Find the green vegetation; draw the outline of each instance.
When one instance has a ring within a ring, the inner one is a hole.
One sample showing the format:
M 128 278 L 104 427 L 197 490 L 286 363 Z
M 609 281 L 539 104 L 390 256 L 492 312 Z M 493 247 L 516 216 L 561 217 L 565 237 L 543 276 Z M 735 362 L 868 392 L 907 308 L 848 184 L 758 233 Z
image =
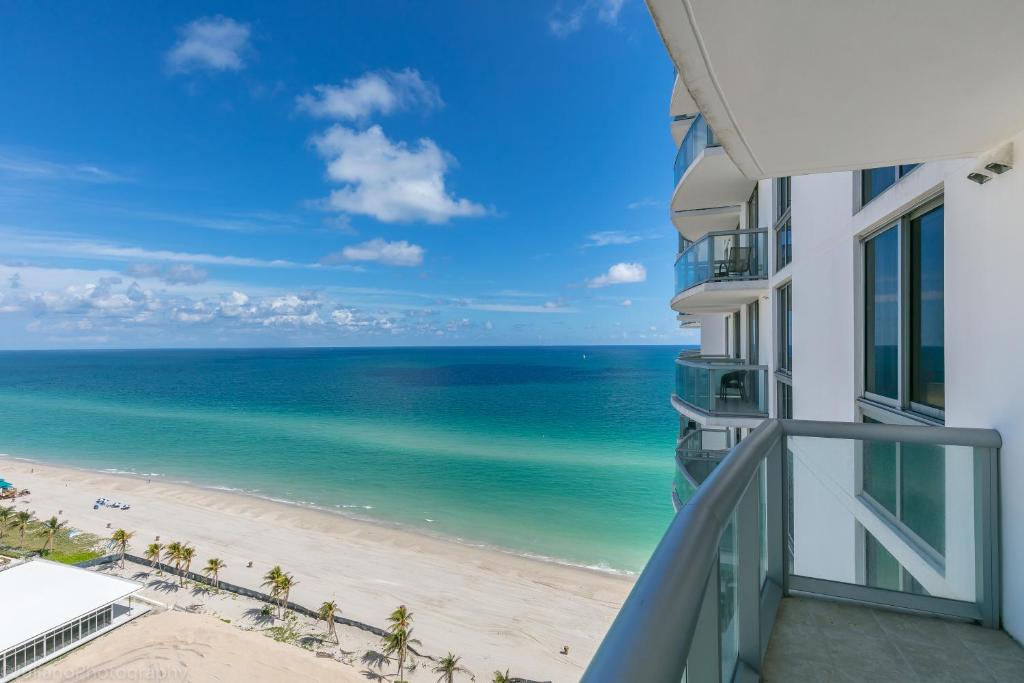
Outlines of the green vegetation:
M 409 657 L 409 645 L 419 644 L 419 641 L 412 637 L 412 613 L 408 611 L 405 605 L 401 605 L 389 615 L 388 620 L 390 624 L 387 629 L 387 634 L 382 638 L 383 652 L 386 657 L 397 657 L 398 665 L 397 678 L 394 683 L 404 680 L 404 674 L 406 670 L 406 662 Z
M 433 672 L 441 674 L 439 678 L 437 679 L 438 683 L 454 683 L 456 674 L 464 674 L 473 678 L 472 673 L 466 668 L 460 664 L 461 657 L 455 655 L 449 651 L 446 657 L 442 658 L 433 669 Z
M 0 553 L 13 557 L 22 557 L 31 553 L 38 553 L 48 559 L 69 564 L 73 564 L 96 558 L 104 554 L 98 548 L 99 538 L 93 534 L 77 533 L 72 537 L 72 529 L 68 528 L 67 523 L 52 517 L 44 521 L 35 519 L 31 513 L 25 511 L 11 512 L 0 515 L 0 519 L 4 520 L 2 527 L 4 533 L 0 537 Z

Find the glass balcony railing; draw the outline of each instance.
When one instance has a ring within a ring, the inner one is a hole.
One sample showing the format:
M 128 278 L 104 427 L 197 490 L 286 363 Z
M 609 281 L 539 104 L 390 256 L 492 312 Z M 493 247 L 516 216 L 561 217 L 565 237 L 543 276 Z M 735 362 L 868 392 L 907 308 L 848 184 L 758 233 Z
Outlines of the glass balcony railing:
M 718 357 L 690 357 L 679 357 L 676 362 L 675 394 L 679 400 L 709 415 L 738 416 L 767 416 L 767 366 L 747 365 L 743 360 Z
M 642 573 L 580 681 L 584 683 L 618 683 L 622 681 L 712 683 L 766 679 L 764 668 L 766 643 L 783 641 L 784 656 L 817 672 L 825 666 L 804 632 L 776 620 L 782 599 L 790 595 L 815 596 L 876 608 L 890 608 L 998 628 L 1001 620 L 999 434 L 993 430 L 793 420 L 766 420 L 729 451 L 710 476 L 684 502 Z M 865 634 L 862 641 L 846 642 L 844 651 L 870 656 L 878 639 Z M 927 637 L 920 652 L 923 662 L 936 656 Z M 863 680 L 910 680 L 903 675 L 878 675 Z M 921 633 L 937 633 L 943 624 L 937 620 Z M 902 489 L 902 505 L 889 506 Z M 843 632 L 853 639 L 860 631 Z
M 683 139 L 677 152 L 674 166 L 675 176 L 675 184 L 677 185 L 682 177 L 700 154 L 708 147 L 714 147 L 719 145 L 707 123 L 702 115 L 698 115 L 693 121 Z
M 689 246 L 677 259 L 675 266 L 675 290 L 677 294 L 697 285 L 714 281 L 765 279 L 768 274 L 768 230 L 760 229 L 711 232 Z
M 728 429 L 701 428 L 690 431 L 680 438 L 676 450 L 676 460 L 679 471 L 691 487 L 696 488 L 708 477 L 727 452 L 730 445 L 730 435 Z

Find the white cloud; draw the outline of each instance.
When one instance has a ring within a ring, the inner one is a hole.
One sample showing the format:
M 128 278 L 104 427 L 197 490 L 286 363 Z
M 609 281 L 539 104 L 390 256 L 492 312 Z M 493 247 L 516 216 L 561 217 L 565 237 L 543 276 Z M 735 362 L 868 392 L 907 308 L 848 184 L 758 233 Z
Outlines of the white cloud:
M 606 273 L 588 280 L 586 285 L 590 288 L 597 288 L 619 284 L 639 283 L 645 281 L 647 276 L 645 267 L 639 263 L 617 263 L 609 268 Z
M 422 264 L 425 251 L 423 247 L 408 242 L 404 240 L 390 242 L 381 238 L 377 238 L 360 244 L 348 246 L 339 252 L 331 254 L 324 258 L 323 263 L 327 264 L 357 261 L 378 262 L 386 265 L 401 266 L 418 266 Z
M 599 247 L 625 245 L 649 239 L 653 239 L 651 235 L 644 235 L 612 230 L 614 231 L 602 231 L 591 234 L 587 236 L 588 242 L 582 246 L 586 247 Z
M 59 163 L 31 158 L 7 155 L 0 155 L 0 175 L 4 175 L 45 180 L 68 180 L 91 183 L 111 183 L 126 180 L 118 175 L 92 164 L 78 163 Z
M 168 266 L 162 266 L 150 263 L 132 264 L 124 270 L 125 274 L 137 278 L 154 278 L 159 279 L 168 284 L 198 284 L 204 282 L 208 276 L 207 271 L 190 264 L 176 264 Z
M 633 301 L 632 300 L 627 298 L 628 299 L 624 299 L 621 303 L 621 305 L 625 307 L 629 307 L 633 305 Z
M 320 155 L 327 160 L 327 175 L 331 180 L 341 183 L 342 187 L 333 191 L 323 204 L 328 208 L 347 213 L 368 215 L 385 222 L 422 220 L 431 223 L 445 223 L 454 217 L 472 217 L 486 214 L 485 207 L 463 198 L 457 199 L 450 194 L 445 185 L 445 175 L 455 160 L 428 138 L 421 138 L 415 147 L 388 139 L 377 124 L 364 131 L 354 130 L 335 124 L 312 142 Z
M 560 38 L 564 38 L 578 31 L 583 27 L 584 19 L 591 14 L 595 14 L 598 21 L 611 26 L 617 25 L 620 13 L 624 4 L 625 0 L 586 0 L 568 9 L 559 3 L 548 18 L 548 27 L 552 34 Z
M 345 81 L 342 85 L 323 84 L 314 86 L 313 92 L 299 96 L 296 101 L 298 109 L 314 116 L 347 120 L 362 120 L 375 113 L 388 114 L 401 110 L 416 108 L 423 110 L 434 109 L 444 105 L 436 85 L 423 79 L 417 70 L 407 68 L 401 71 L 383 71 L 369 72 L 358 78 Z
M 266 259 L 229 255 L 216 255 L 204 253 L 182 252 L 120 245 L 53 234 L 0 229 L 0 237 L 7 255 L 33 255 L 50 257 L 83 258 L 117 261 L 134 261 L 183 262 L 217 265 L 270 268 L 315 268 L 318 264 L 302 263 L 279 259 Z
M 494 312 L 519 313 L 540 313 L 544 314 L 561 313 L 574 313 L 578 310 L 553 302 L 547 302 L 542 305 L 512 304 L 496 303 L 467 303 L 464 307 L 471 310 Z
M 663 206 L 664 202 L 648 197 L 643 198 L 643 199 L 627 204 L 627 208 L 632 210 L 649 207 Z
M 598 10 L 597 15 L 599 20 L 610 25 L 617 25 L 619 15 L 624 4 L 625 0 L 602 0 L 598 5 Z
M 238 22 L 230 18 L 218 15 L 214 17 L 203 17 L 195 20 L 178 29 L 180 36 L 179 40 L 165 56 L 165 62 L 170 73 L 186 73 L 201 69 L 207 69 L 217 71 L 237 71 L 245 67 L 244 56 L 248 52 L 251 29 L 248 24 Z

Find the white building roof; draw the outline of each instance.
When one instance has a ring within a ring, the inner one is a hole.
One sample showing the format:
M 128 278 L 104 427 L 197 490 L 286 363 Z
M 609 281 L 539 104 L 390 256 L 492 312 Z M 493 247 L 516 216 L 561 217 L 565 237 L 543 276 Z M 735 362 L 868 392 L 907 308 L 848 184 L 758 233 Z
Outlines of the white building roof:
M 0 652 L 37 636 L 137 591 L 143 586 L 135 582 L 63 564 L 37 559 L 0 571 L 0 595 L 2 599 L 3 617 L 0 621 Z

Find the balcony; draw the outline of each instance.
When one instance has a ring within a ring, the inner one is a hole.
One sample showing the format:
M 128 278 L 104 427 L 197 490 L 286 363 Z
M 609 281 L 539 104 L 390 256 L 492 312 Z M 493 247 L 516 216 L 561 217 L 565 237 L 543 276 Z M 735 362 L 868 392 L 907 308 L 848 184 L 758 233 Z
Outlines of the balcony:
M 711 473 L 717 465 L 727 453 L 730 441 L 730 432 L 726 429 L 711 429 L 705 428 L 691 431 L 680 438 L 676 450 L 676 463 L 680 473 L 693 488 L 697 488 Z
M 675 262 L 675 294 L 671 307 L 679 313 L 729 313 L 768 293 L 768 230 L 724 231 L 709 233 L 682 252 Z
M 656 683 L 714 683 L 733 681 L 989 681 L 1019 680 L 1024 650 L 1000 630 L 999 434 L 993 430 L 768 419 L 732 449 L 681 508 L 641 574 L 581 680 L 585 683 L 636 681 Z M 867 492 L 865 480 L 896 471 L 875 458 L 894 458 L 902 450 L 909 504 L 929 513 L 896 518 L 880 508 Z
M 679 412 L 707 426 L 738 427 L 755 427 L 767 416 L 768 400 L 767 366 L 749 365 L 743 360 L 718 357 L 696 356 L 680 356 L 676 361 L 675 393 L 672 398 L 673 404 Z
M 702 115 L 698 115 L 690 124 L 678 149 L 674 166 L 675 190 L 670 204 L 673 211 L 698 211 L 739 205 L 748 198 L 754 186 L 754 181 L 747 179 L 738 169 L 721 146 Z

